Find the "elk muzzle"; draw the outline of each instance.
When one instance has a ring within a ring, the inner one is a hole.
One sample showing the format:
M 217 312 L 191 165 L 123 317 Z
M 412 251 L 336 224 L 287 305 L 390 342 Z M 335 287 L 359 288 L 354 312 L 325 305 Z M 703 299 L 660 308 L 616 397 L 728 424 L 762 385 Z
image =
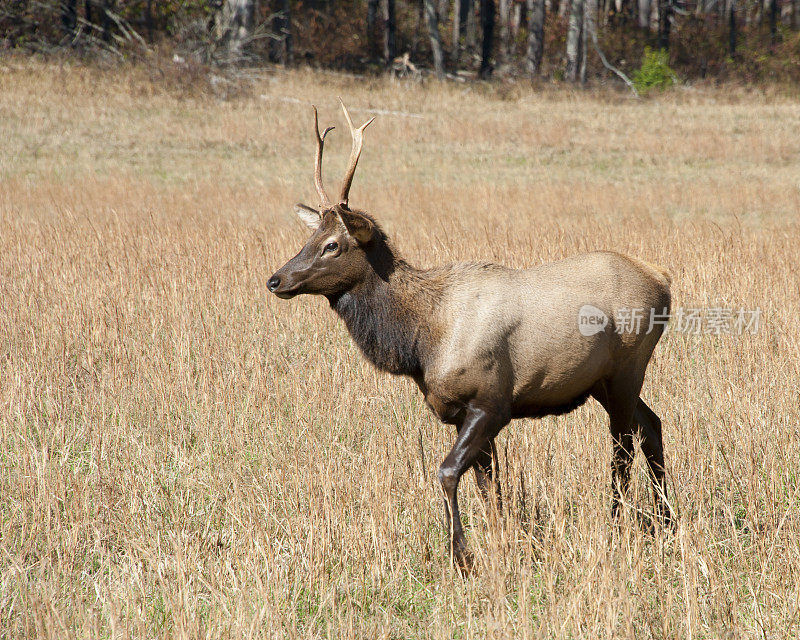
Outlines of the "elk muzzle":
M 305 247 L 295 256 L 274 273 L 267 282 L 267 289 L 279 297 L 285 299 L 292 298 L 302 293 L 315 293 L 314 281 L 319 275 L 321 270 L 315 263 L 314 257 L 317 252 L 316 244 Z
M 281 273 L 286 268 L 284 267 L 271 276 L 267 283 L 268 290 L 281 298 L 288 299 L 293 297 L 301 293 L 301 286 L 302 282 L 298 282 L 291 274 Z

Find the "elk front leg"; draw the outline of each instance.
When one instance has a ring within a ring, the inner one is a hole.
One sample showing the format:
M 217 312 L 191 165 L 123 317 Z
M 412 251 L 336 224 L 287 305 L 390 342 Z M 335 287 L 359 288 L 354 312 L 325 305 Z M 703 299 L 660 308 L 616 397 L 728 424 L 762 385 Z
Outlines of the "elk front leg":
M 455 443 L 450 452 L 441 465 L 438 474 L 445 500 L 445 520 L 450 533 L 452 559 L 463 569 L 468 570 L 471 566 L 472 562 L 463 533 L 457 498 L 458 484 L 462 475 L 474 464 L 483 450 L 490 446 L 490 442 L 508 420 L 496 412 L 482 408 L 469 406 L 467 412 Z
M 612 418 L 612 436 L 613 440 L 612 447 L 612 493 L 611 514 L 614 519 L 618 518 L 621 501 L 627 494 L 630 482 L 630 471 L 634 456 L 633 432 L 629 431 L 621 431 Z
M 488 508 L 491 498 L 493 488 L 496 500 L 496 506 L 499 511 L 502 507 L 502 498 L 499 480 L 499 470 L 497 450 L 495 444 L 494 439 L 491 439 L 486 447 L 481 450 L 473 466 L 477 483 L 482 497 Z
M 668 527 L 672 525 L 672 514 L 667 500 L 663 445 L 662 438 L 662 424 L 658 415 L 640 398 L 635 411 L 635 419 L 641 430 L 641 448 L 646 458 L 653 487 L 653 493 L 656 515 L 662 524 Z
M 636 371 L 623 373 L 613 379 L 599 383 L 591 392 L 603 406 L 609 415 L 609 426 L 612 438 L 612 491 L 611 514 L 614 519 L 618 518 L 621 500 L 625 497 L 630 483 L 630 471 L 634 456 L 634 413 L 643 377 L 643 372 Z

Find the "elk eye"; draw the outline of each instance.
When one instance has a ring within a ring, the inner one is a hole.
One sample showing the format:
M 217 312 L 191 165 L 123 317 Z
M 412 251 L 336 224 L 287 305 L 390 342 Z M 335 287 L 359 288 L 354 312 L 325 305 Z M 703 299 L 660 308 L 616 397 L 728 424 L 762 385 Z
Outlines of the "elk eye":
M 324 248 L 322 253 L 323 255 L 330 252 L 335 252 L 338 248 L 339 247 L 338 243 L 334 242 L 329 242 Z

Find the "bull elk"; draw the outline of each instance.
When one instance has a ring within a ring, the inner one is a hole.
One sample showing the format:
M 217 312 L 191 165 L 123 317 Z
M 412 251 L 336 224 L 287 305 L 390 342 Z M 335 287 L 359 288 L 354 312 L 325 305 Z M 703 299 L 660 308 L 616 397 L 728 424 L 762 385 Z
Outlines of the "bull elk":
M 672 518 L 666 494 L 661 420 L 639 396 L 647 367 L 664 326 L 620 332 L 613 313 L 620 308 L 641 309 L 645 313 L 669 314 L 671 281 L 664 270 L 614 252 L 591 252 L 520 271 L 495 264 L 471 262 L 418 270 L 403 259 L 372 215 L 349 207 L 349 192 L 362 148 L 364 131 L 374 118 L 356 129 L 343 103 L 343 111 L 352 136 L 352 153 L 337 203 L 332 202 L 322 184 L 323 143 L 332 126 L 320 134 L 317 111 L 314 107 L 316 149 L 314 182 L 322 205 L 316 209 L 299 203 L 294 211 L 314 232 L 301 251 L 270 277 L 267 288 L 282 299 L 302 294 L 324 295 L 368 360 L 380 370 L 413 378 L 438 419 L 455 426 L 458 437 L 437 472 L 445 500 L 445 522 L 449 530 L 452 558 L 463 568 L 472 564 L 460 520 L 457 493 L 460 478 L 472 466 L 483 498 L 488 500 L 497 462 L 495 437 L 512 419 L 560 414 L 571 411 L 593 396 L 608 412 L 613 446 L 612 473 L 612 514 L 615 518 L 628 485 L 634 452 L 634 437 L 638 431 L 653 487 L 656 515 L 666 524 Z M 578 315 L 588 305 L 608 321 L 592 331 L 580 331 Z

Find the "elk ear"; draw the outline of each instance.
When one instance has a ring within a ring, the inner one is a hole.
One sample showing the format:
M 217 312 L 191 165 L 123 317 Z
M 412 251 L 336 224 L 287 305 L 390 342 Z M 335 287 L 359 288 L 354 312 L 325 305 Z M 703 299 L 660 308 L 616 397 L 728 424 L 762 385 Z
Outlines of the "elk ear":
M 374 232 L 374 225 L 369 219 L 357 213 L 346 210 L 341 207 L 337 207 L 336 210 L 348 233 L 360 244 L 366 244 L 372 239 Z
M 315 230 L 321 225 L 321 215 L 317 210 L 301 203 L 297 203 L 294 208 L 295 213 L 310 229 Z

